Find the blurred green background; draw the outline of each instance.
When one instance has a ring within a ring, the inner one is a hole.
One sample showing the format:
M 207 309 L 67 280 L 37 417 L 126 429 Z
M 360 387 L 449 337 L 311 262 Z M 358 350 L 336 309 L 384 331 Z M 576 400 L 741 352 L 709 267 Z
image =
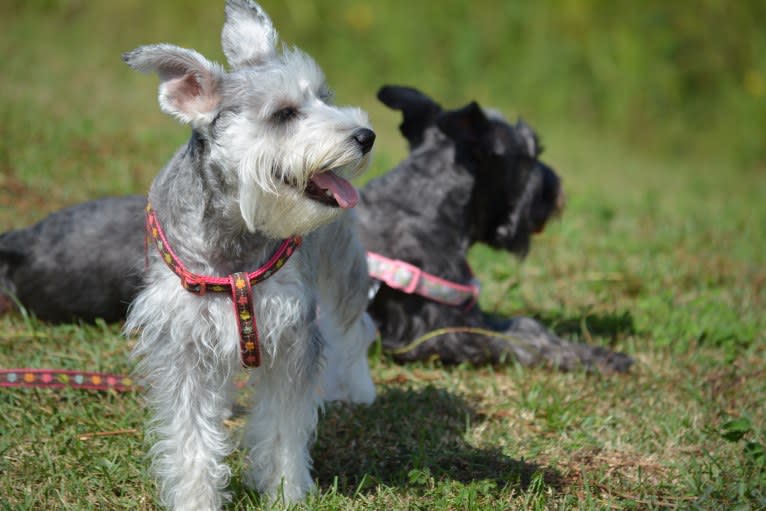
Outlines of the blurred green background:
M 445 0 L 438 2 L 339 0 L 314 2 L 303 0 L 263 1 L 286 43 L 298 45 L 314 56 L 324 69 L 340 103 L 360 105 L 369 110 L 380 135 L 376 173 L 392 166 L 405 152 L 395 127 L 400 119 L 377 104 L 374 93 L 384 82 L 415 85 L 452 108 L 473 100 L 502 109 L 510 118 L 520 115 L 537 127 L 549 148 L 577 148 L 597 161 L 601 151 L 616 144 L 639 156 L 706 163 L 704 171 L 742 176 L 753 170 L 762 179 L 766 165 L 766 2 L 709 0 L 615 2 L 606 0 L 516 1 L 482 0 Z M 222 2 L 195 0 L 119 0 L 4 0 L 0 5 L 0 173 L 7 187 L 17 181 L 39 193 L 40 186 L 58 183 L 45 197 L 55 203 L 68 203 L 101 194 L 144 190 L 158 166 L 188 134 L 159 113 L 155 100 L 156 80 L 133 73 L 119 61 L 119 54 L 141 44 L 164 41 L 195 48 L 214 59 L 223 60 L 218 39 L 223 18 Z M 552 153 L 565 178 L 573 155 Z

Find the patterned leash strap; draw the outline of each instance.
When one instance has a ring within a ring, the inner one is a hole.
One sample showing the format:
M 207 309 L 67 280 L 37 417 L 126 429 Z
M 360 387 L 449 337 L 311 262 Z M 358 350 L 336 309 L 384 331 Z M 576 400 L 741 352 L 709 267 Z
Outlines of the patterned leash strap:
M 20 368 L 18 369 L 0 369 L 0 387 L 23 388 L 64 388 L 85 389 L 102 391 L 131 392 L 138 390 L 140 386 L 128 376 L 107 373 L 71 370 Z M 401 355 L 436 337 L 453 333 L 467 333 L 505 339 L 514 342 L 524 344 L 522 340 L 512 335 L 481 328 L 467 327 L 447 327 L 431 331 L 402 347 L 387 352 L 394 355 Z M 257 352 L 251 354 L 257 357 Z
M 71 370 L 20 368 L 15 369 L 0 369 L 0 387 L 6 387 L 63 388 L 86 389 L 104 391 L 113 390 L 119 392 L 129 392 L 137 390 L 138 386 L 130 377 L 107 373 Z

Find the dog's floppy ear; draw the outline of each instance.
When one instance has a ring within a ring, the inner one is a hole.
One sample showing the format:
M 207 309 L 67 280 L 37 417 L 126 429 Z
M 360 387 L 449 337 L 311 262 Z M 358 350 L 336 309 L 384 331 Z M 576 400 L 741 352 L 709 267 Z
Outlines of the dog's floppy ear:
M 140 47 L 123 55 L 123 60 L 134 69 L 143 72 L 156 72 L 161 80 L 159 88 L 159 103 L 162 111 L 174 116 L 182 122 L 197 127 L 203 126 L 210 123 L 218 113 L 222 97 L 222 84 L 224 72 L 220 66 L 209 61 L 196 51 L 167 44 L 159 44 Z
M 258 4 L 250 0 L 227 0 L 225 7 L 225 20 L 221 37 L 223 50 L 229 64 L 234 69 L 250 65 L 262 64 L 273 58 L 275 54 L 278 35 L 270 18 Z
M 412 150 L 423 142 L 423 131 L 433 123 L 434 119 L 442 110 L 440 105 L 418 90 L 410 87 L 386 85 L 382 87 L 378 92 L 377 96 L 380 101 L 390 108 L 402 111 L 403 115 L 403 121 L 399 127 L 402 134 L 408 141 Z
M 438 116 L 436 123 L 440 130 L 456 142 L 468 144 L 473 148 L 485 151 L 489 149 L 487 145 L 490 139 L 491 122 L 486 115 L 480 106 L 475 101 L 459 109 L 455 110 L 447 111 Z

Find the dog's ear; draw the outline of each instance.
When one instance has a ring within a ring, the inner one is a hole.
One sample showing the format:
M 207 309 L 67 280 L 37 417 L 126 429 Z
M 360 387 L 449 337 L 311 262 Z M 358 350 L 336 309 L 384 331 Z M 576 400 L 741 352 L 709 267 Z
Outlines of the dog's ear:
M 223 50 L 229 64 L 234 69 L 250 65 L 256 65 L 266 62 L 275 56 L 278 35 L 270 18 L 258 4 L 250 0 L 227 0 L 225 7 L 225 20 L 221 37 Z
M 490 142 L 491 122 L 486 115 L 480 106 L 474 101 L 462 108 L 456 110 L 446 111 L 438 116 L 436 123 L 440 130 L 456 142 L 467 144 L 474 149 L 485 151 L 489 149 L 488 145 Z
M 123 60 L 134 69 L 143 72 L 156 72 L 161 80 L 159 88 L 159 103 L 162 111 L 174 116 L 182 122 L 197 127 L 206 125 L 213 121 L 219 110 L 222 98 L 222 83 L 225 73 L 221 67 L 209 61 L 196 51 L 167 44 L 159 44 L 140 47 L 123 55 Z
M 412 150 L 423 142 L 423 131 L 433 123 L 434 119 L 442 110 L 440 105 L 418 90 L 410 87 L 386 85 L 382 87 L 377 94 L 378 99 L 387 106 L 393 109 L 400 110 L 403 114 L 403 121 L 399 127 L 402 134 L 408 141 Z

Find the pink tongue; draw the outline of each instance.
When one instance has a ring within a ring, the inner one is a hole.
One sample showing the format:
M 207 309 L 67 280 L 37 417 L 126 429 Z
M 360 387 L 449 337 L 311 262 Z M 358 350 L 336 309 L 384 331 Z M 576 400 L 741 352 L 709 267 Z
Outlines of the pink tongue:
M 336 175 L 330 171 L 326 171 L 315 175 L 310 179 L 314 184 L 322 189 L 330 191 L 340 207 L 345 209 L 352 208 L 357 204 L 359 197 L 357 190 L 346 180 Z

